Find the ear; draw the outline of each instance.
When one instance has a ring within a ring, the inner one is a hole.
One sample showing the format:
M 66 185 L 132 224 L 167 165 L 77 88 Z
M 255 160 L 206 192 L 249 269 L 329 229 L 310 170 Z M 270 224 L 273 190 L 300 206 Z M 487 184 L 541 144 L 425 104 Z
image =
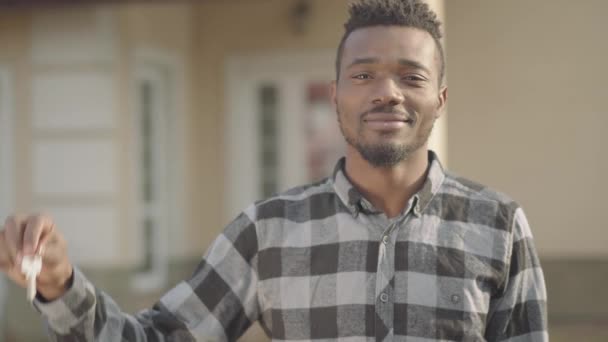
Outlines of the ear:
M 438 94 L 438 103 L 436 113 L 436 118 L 439 118 L 443 113 L 445 109 L 447 103 L 448 95 L 447 86 L 441 86 L 441 87 Z

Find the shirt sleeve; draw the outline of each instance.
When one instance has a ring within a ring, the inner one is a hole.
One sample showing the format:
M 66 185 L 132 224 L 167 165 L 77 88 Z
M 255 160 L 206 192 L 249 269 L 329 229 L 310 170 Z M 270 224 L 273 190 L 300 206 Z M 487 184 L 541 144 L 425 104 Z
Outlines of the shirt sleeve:
M 503 288 L 500 292 L 492 298 L 488 315 L 485 336 L 488 341 L 533 342 L 548 342 L 547 321 L 547 311 L 546 306 L 547 298 L 544 278 L 527 219 L 522 209 L 518 208 L 514 214 L 512 233 L 511 253 Z
M 50 341 L 127 341 L 131 342 L 166 341 L 236 341 L 259 316 L 259 307 L 257 297 L 257 236 L 254 221 L 243 213 L 233 221 L 213 243 L 190 279 L 182 282 L 163 296 L 154 306 L 135 315 L 124 314 L 117 304 L 106 294 L 97 289 L 86 278 L 81 271 L 75 268 L 72 286 L 60 299 L 47 303 L 36 300 L 35 305 L 46 320 Z

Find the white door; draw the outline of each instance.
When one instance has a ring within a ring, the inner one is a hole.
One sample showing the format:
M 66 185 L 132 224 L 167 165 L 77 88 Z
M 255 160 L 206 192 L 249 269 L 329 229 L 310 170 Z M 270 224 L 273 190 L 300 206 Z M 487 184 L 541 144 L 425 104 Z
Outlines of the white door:
M 133 285 L 138 289 L 151 289 L 160 288 L 166 280 L 167 268 L 167 241 L 168 237 L 167 230 L 167 155 L 166 151 L 167 139 L 165 132 L 167 117 L 168 102 L 167 97 L 169 93 L 167 81 L 168 76 L 165 68 L 151 64 L 141 64 L 136 66 L 135 80 L 136 84 L 136 100 L 135 121 L 138 155 L 140 160 L 135 160 L 135 169 L 137 173 L 135 184 L 137 188 L 134 193 L 138 194 L 138 206 L 136 224 L 140 231 L 140 235 L 137 241 L 142 243 L 143 263 L 133 281 Z
M 142 261 L 137 273 L 132 280 L 133 287 L 138 290 L 157 290 L 165 286 L 168 274 L 168 260 L 172 255 L 173 247 L 183 245 L 183 203 L 180 197 L 183 193 L 183 132 L 184 126 L 179 94 L 183 94 L 183 67 L 178 59 L 163 51 L 151 50 L 139 50 L 134 61 L 134 89 L 133 93 L 134 105 L 134 145 L 136 149 L 133 168 L 134 201 L 136 209 L 134 226 L 138 228 L 138 235 L 135 240 Z
M 318 180 L 329 175 L 338 158 L 342 156 L 345 148 L 329 98 L 329 85 L 333 77 L 333 51 L 319 51 L 315 52 L 232 57 L 227 63 L 226 104 L 227 111 L 225 137 L 227 172 L 225 188 L 227 189 L 225 219 L 232 217 L 250 203 L 297 185 Z

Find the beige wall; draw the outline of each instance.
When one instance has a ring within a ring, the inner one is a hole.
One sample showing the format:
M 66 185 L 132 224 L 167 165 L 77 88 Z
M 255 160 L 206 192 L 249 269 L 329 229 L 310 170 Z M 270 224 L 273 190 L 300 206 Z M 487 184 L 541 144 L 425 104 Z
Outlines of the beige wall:
M 29 65 L 24 57 L 29 51 L 29 22 L 27 13 L 23 13 L 19 12 L 17 16 L 15 13 L 0 13 L 0 47 L 0 63 L 10 71 L 12 84 L 14 88 L 13 93 L 15 97 L 13 100 L 14 108 L 14 123 L 18 130 L 14 136 L 16 149 L 15 156 L 18 165 L 27 162 L 20 151 L 26 149 L 30 143 L 30 134 L 20 134 L 21 132 L 26 133 L 25 127 L 28 126 L 27 118 L 19 114 L 29 110 L 28 105 L 26 92 L 29 92 L 28 82 L 30 75 Z M 26 192 L 19 191 L 19 187 L 15 187 L 15 194 L 14 205 L 18 208 L 26 208 L 31 199 Z M 21 169 L 14 165 L 14 174 L 18 180 L 28 175 L 27 171 Z
M 576 1 L 558 0 L 530 1 L 497 1 L 459 0 L 446 2 L 449 91 L 449 151 L 451 168 L 459 173 L 473 178 L 506 192 L 522 203 L 529 217 L 541 257 L 608 257 L 608 234 L 604 215 L 608 209 L 606 198 L 608 166 L 605 149 L 608 144 L 608 117 L 605 104 L 606 94 L 608 47 L 606 42 L 608 2 L 597 0 Z

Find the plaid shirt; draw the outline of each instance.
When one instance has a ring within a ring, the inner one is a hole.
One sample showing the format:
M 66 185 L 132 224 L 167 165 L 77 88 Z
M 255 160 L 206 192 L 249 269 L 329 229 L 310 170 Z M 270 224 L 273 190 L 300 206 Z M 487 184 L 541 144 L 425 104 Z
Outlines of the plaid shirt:
M 98 290 L 76 268 L 72 286 L 62 298 L 50 303 L 35 302 L 48 322 L 51 340 L 59 341 L 235 341 L 253 322 L 258 321 L 269 336 L 275 341 L 547 341 L 546 294 L 543 276 L 525 215 L 520 207 L 510 199 L 475 183 L 445 173 L 435 155 L 430 151 L 428 175 L 423 187 L 409 202 L 401 216 L 390 219 L 371 205 L 351 184 L 343 172 L 344 160 L 339 161 L 333 176 L 320 183 L 294 189 L 251 206 L 238 216 L 213 243 L 191 278 L 172 289 L 151 309 L 133 316 L 123 313 L 110 297 Z

